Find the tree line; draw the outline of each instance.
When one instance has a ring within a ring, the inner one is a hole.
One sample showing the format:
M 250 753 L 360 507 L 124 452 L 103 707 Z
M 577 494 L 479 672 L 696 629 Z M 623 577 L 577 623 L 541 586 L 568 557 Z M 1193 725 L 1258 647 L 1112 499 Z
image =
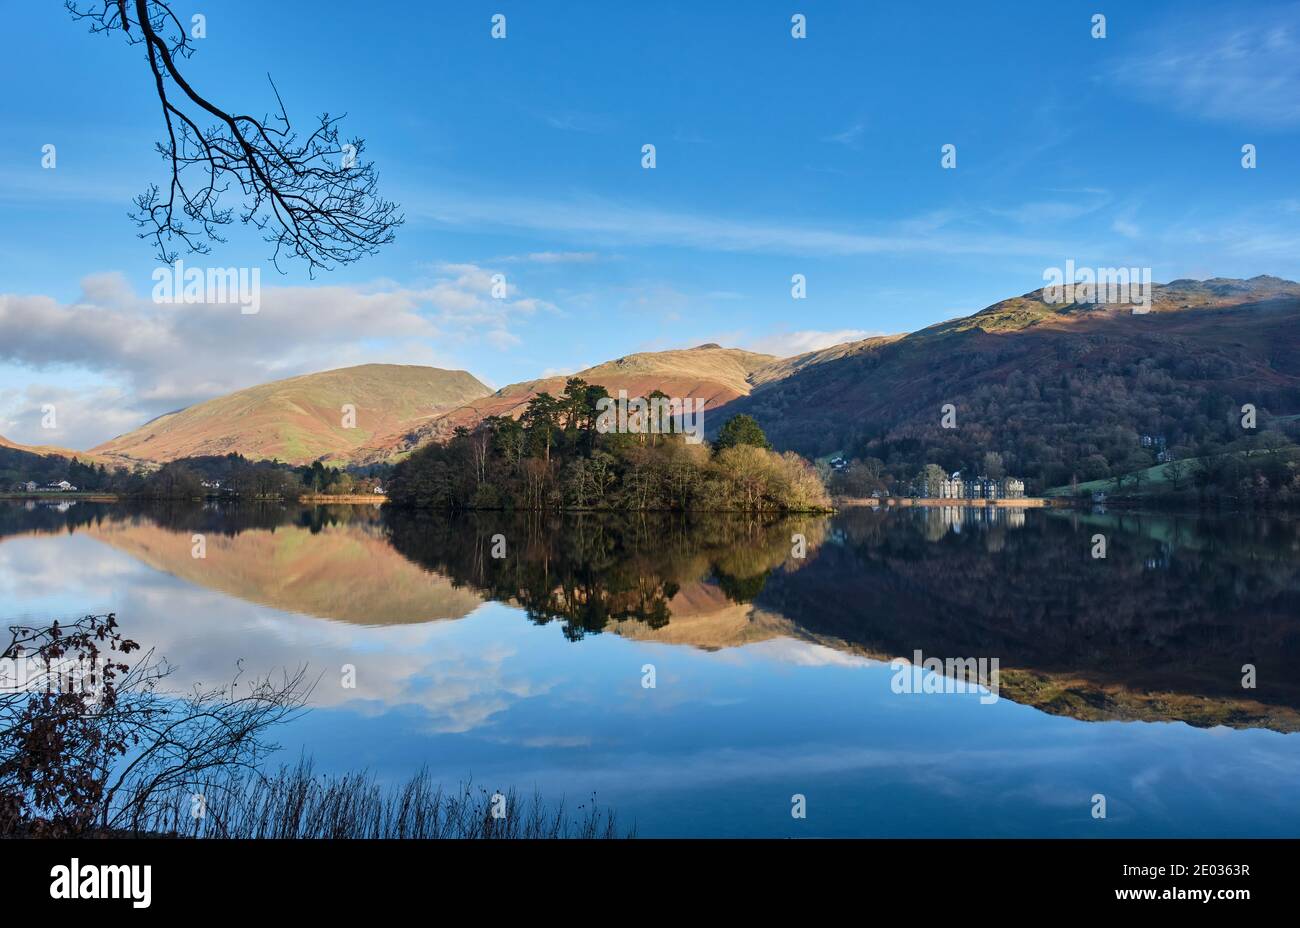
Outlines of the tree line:
M 827 491 L 812 466 L 798 455 L 773 451 L 757 422 L 748 416 L 736 416 L 724 424 L 713 444 L 688 442 L 678 422 L 669 421 L 667 431 L 607 431 L 599 421 L 609 395 L 606 389 L 573 376 L 558 397 L 543 392 L 531 398 L 520 418 L 489 416 L 473 428 L 459 427 L 447 443 L 425 446 L 394 467 L 387 486 L 389 499 L 396 506 L 440 509 L 806 511 L 829 508 Z M 648 400 L 667 399 L 656 390 Z
M 340 495 L 373 493 L 391 468 L 387 465 L 341 468 L 315 462 L 309 465 L 292 465 L 276 460 L 250 460 L 239 454 L 188 457 L 169 462 L 155 469 L 87 463 L 78 460 L 16 452 L 11 467 L 4 471 L 4 485 L 20 491 L 29 479 L 42 487 L 65 479 L 80 491 L 111 494 L 123 497 L 162 499 L 199 499 L 213 496 L 271 499 L 295 499 L 306 494 Z

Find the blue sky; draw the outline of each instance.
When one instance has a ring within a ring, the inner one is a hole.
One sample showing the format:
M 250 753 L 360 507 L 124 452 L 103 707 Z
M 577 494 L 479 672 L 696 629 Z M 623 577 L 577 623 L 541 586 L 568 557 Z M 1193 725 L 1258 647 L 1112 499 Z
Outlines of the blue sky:
M 154 151 L 162 123 L 142 54 L 115 36 L 92 36 L 53 0 L 12 0 L 7 4 L 0 105 L 0 434 L 23 442 L 88 447 L 162 412 L 258 381 L 364 361 L 400 361 L 469 369 L 493 386 L 597 363 L 627 353 L 713 341 L 786 354 L 872 333 L 912 330 L 1041 286 L 1048 266 L 1152 266 L 1154 278 L 1300 274 L 1300 5 L 1170 3 L 929 3 L 661 3 L 646 5 L 495 0 L 487 4 L 175 2 L 179 14 L 205 13 L 208 30 L 186 74 L 217 103 L 259 114 L 271 108 L 270 72 L 298 125 L 322 111 L 346 112 L 345 131 L 365 137 L 385 195 L 400 202 L 407 218 L 394 243 L 376 256 L 310 280 L 301 266 L 277 275 L 259 238 L 239 231 L 199 264 L 263 268 L 263 311 L 248 317 L 229 307 L 159 307 L 148 301 L 156 258 L 126 217 L 131 197 L 165 175 Z M 507 275 L 509 299 L 486 294 L 491 273 Z M 807 275 L 808 299 L 790 299 L 790 276 Z M 58 428 L 41 429 L 41 404 L 57 404 Z M 940 168 L 940 146 L 957 145 L 957 169 Z M 1241 145 L 1258 146 L 1258 169 L 1241 168 Z M 807 39 L 790 37 L 793 12 L 807 14 Z M 507 39 L 492 40 L 490 17 L 507 15 Z M 657 146 L 657 168 L 641 169 L 642 144 Z M 43 144 L 57 145 L 57 168 L 41 169 Z M 1091 38 L 1091 16 L 1105 13 L 1107 38 Z

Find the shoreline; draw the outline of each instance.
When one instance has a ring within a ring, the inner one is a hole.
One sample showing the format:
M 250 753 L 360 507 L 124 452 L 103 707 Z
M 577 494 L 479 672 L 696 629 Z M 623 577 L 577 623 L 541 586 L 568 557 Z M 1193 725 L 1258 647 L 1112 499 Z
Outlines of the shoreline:
M 880 499 L 874 498 L 835 498 L 834 503 L 837 508 L 884 507 L 950 507 L 973 508 L 1046 508 L 1063 507 L 1067 504 L 1052 498 L 1040 497 L 1029 497 L 1013 499 L 885 497 Z
M 1092 509 L 1096 505 L 1087 499 L 1053 496 L 1016 499 L 961 499 L 901 497 L 871 498 L 836 497 L 828 509 L 800 510 L 756 510 L 757 513 L 783 515 L 827 515 L 846 510 L 864 508 L 932 508 L 941 507 L 974 508 Z M 0 492 L 0 500 L 21 501 L 73 501 L 115 503 L 134 501 L 145 503 L 218 501 L 232 503 L 300 503 L 312 505 L 386 505 L 388 495 L 360 494 L 305 494 L 299 497 L 237 497 L 223 496 L 187 499 L 164 497 L 136 497 L 105 492 L 77 492 L 59 493 L 26 493 Z M 1165 501 L 1149 498 L 1118 497 L 1106 500 L 1104 507 L 1118 511 L 1176 512 L 1185 514 L 1259 512 L 1274 516 L 1295 511 L 1285 507 L 1259 509 L 1235 506 L 1205 506 L 1187 505 L 1185 501 Z M 556 509 L 534 510 L 479 509 L 467 508 L 464 512 L 652 512 L 740 512 L 745 510 L 682 510 Z M 398 507 L 401 511 L 452 511 L 436 507 Z
M 336 503 L 359 504 L 382 504 L 388 500 L 387 494 L 341 494 L 337 495 L 319 494 L 304 494 L 296 499 L 301 502 L 329 504 Z
M 120 502 L 132 500 L 144 502 L 203 502 L 209 500 L 236 502 L 267 502 L 271 501 L 290 502 L 367 504 L 381 504 L 387 500 L 387 495 L 369 494 L 343 494 L 337 495 L 315 494 L 305 494 L 299 497 L 242 497 L 226 496 L 196 497 L 157 497 L 124 495 L 107 492 L 77 492 L 22 493 L 6 492 L 0 493 L 0 499 L 19 500 L 71 500 L 105 502 Z
M 106 492 L 77 492 L 20 493 L 10 492 L 0 492 L 0 499 L 27 500 L 74 500 L 112 502 L 116 502 L 125 498 L 117 494 Z

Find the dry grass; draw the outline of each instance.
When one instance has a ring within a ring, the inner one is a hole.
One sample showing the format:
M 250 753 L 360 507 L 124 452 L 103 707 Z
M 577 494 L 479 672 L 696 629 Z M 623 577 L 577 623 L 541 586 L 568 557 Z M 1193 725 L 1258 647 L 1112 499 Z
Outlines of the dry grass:
M 635 836 L 634 828 L 620 834 L 614 811 L 600 808 L 593 799 L 568 811 L 563 801 L 548 806 L 537 793 L 525 801 L 513 789 L 501 795 L 466 783 L 447 791 L 424 770 L 399 785 L 383 786 L 368 772 L 332 776 L 316 775 L 308 761 L 265 776 L 255 772 L 238 772 L 189 788 L 177 788 L 152 798 L 146 807 L 134 811 L 129 833 L 198 838 L 272 839 L 603 839 Z
M 380 436 L 400 433 L 425 420 L 437 408 L 457 405 L 491 391 L 467 372 L 408 365 L 367 364 L 262 384 L 219 397 L 158 418 L 93 450 L 103 453 L 117 453 L 154 461 L 171 461 L 182 457 L 238 452 L 251 459 L 276 459 L 302 465 L 322 457 L 328 460 L 345 460 L 361 445 Z M 340 410 L 344 404 L 352 404 L 358 412 L 355 428 L 343 427 Z

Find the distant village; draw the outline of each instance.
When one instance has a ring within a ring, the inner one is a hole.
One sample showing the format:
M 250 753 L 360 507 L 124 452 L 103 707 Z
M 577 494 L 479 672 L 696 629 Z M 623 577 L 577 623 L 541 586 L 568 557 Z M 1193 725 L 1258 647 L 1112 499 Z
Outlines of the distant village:
M 960 470 L 947 474 L 935 465 L 929 465 L 910 481 L 899 483 L 895 488 L 896 495 L 919 499 L 968 500 L 1012 500 L 1025 499 L 1025 480 L 1014 476 L 992 477 L 982 474 L 965 476 Z M 837 455 L 826 461 L 833 481 L 850 473 L 855 464 L 842 455 Z M 894 495 L 884 481 L 876 478 L 877 488 L 870 493 L 871 498 L 880 499 Z M 841 496 L 854 494 L 841 491 Z
M 65 480 L 44 484 L 39 484 L 33 481 L 20 482 L 13 486 L 13 492 L 20 493 L 57 493 L 76 492 L 79 488 Z
M 302 496 L 384 498 L 386 493 L 379 478 L 355 475 L 317 464 L 310 467 L 292 467 L 271 462 L 215 459 L 188 459 L 166 465 L 151 474 L 139 469 L 133 475 L 121 470 L 110 479 L 104 470 L 87 466 L 82 468 L 89 476 L 75 484 L 70 480 L 21 480 L 0 484 L 0 494 L 34 497 L 86 494 L 111 498 L 128 496 L 220 499 L 271 497 L 296 499 Z M 221 477 L 205 475 L 201 468 L 224 465 L 225 471 Z
M 1015 477 L 1007 477 L 996 479 L 983 476 L 964 477 L 959 470 L 938 481 L 937 499 L 1025 499 L 1025 485 L 1022 479 Z M 912 487 L 913 495 L 918 497 L 929 496 L 933 491 L 925 477 L 915 480 Z

